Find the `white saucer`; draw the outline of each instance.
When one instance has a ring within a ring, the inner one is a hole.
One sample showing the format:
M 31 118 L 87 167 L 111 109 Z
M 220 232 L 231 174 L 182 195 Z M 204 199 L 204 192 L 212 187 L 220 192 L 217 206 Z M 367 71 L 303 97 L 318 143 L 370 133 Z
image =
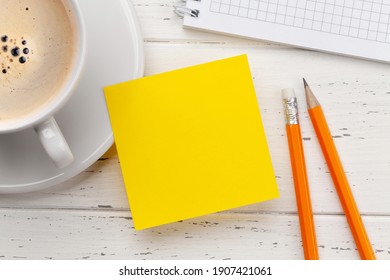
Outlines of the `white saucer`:
M 11 193 L 32 191 L 49 187 L 62 182 L 80 173 L 92 164 L 108 150 L 113 143 L 113 136 L 106 106 L 103 90 L 104 86 L 125 81 L 143 76 L 144 57 L 143 52 L 143 41 L 134 8 L 127 0 L 79 0 L 87 29 L 88 47 L 85 72 L 78 88 L 70 100 L 65 106 L 55 117 L 75 156 L 75 161 L 68 167 L 64 169 L 57 169 L 45 153 L 34 131 L 30 129 L 16 133 L 0 135 L 0 193 Z

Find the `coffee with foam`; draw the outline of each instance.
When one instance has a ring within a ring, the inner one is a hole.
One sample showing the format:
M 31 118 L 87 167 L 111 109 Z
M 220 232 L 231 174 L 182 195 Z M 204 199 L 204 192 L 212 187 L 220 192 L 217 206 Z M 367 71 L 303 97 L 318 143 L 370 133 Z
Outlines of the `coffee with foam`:
M 67 83 L 75 64 L 77 39 L 72 9 L 66 0 L 0 0 L 0 123 L 30 116 L 43 107 L 50 103 Z

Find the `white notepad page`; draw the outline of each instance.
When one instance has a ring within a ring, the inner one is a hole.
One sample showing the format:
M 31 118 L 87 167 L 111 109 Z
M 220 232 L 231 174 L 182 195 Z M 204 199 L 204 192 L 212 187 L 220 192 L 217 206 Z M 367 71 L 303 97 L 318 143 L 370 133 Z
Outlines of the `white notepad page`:
M 315 1 L 301 0 L 205 0 L 195 1 L 187 0 L 187 8 L 199 10 L 198 17 L 184 16 L 184 26 L 187 27 L 264 40 L 329 52 L 354 56 L 376 60 L 390 62 L 390 0 L 359 1 L 355 0 L 319 0 Z

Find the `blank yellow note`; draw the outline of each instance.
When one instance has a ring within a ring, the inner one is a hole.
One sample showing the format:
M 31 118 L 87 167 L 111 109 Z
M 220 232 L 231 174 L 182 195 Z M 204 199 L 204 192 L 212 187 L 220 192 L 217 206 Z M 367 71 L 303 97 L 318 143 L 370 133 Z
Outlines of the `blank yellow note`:
M 250 204 L 278 197 L 278 192 L 249 67 L 246 55 L 243 55 L 139 79 L 104 88 L 115 139 L 134 223 L 136 229 L 142 229 Z

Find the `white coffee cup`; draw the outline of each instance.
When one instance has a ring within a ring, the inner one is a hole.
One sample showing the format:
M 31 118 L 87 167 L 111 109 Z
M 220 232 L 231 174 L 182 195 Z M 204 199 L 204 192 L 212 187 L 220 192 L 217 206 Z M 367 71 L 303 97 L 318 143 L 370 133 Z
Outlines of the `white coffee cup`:
M 68 144 L 55 120 L 54 116 L 66 103 L 74 92 L 82 74 L 84 66 L 86 54 L 86 33 L 82 15 L 80 11 L 80 8 L 77 0 L 56 0 L 66 5 L 67 10 L 72 17 L 71 21 L 74 32 L 74 37 L 77 39 L 73 41 L 74 55 L 73 63 L 69 67 L 66 78 L 61 86 L 56 89 L 56 93 L 48 102 L 41 106 L 35 111 L 22 117 L 12 118 L 0 121 L 0 134 L 11 133 L 30 128 L 34 128 L 40 139 L 42 146 L 54 163 L 59 168 L 63 168 L 69 165 L 75 159 Z M 26 13 L 33 8 L 37 9 L 40 1 L 36 1 L 34 7 L 26 7 Z M 56 24 L 54 21 L 52 24 Z M 21 67 L 19 64 L 17 67 Z

